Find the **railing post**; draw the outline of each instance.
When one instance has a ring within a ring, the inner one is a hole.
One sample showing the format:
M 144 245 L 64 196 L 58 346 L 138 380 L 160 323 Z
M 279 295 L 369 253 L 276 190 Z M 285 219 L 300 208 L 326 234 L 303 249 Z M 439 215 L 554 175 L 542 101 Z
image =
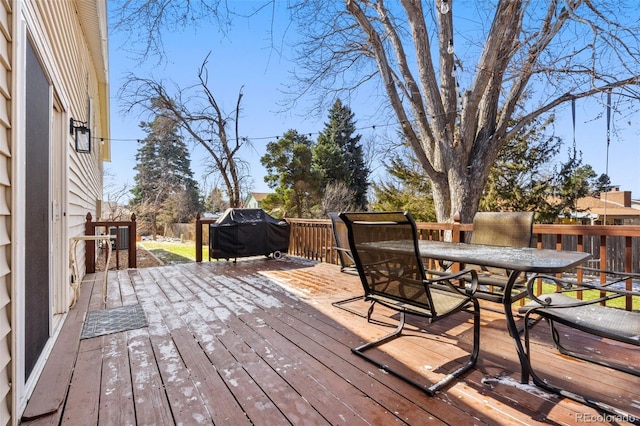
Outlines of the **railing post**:
M 456 213 L 453 218 L 454 220 L 452 227 L 452 242 L 460 242 L 461 240 L 460 220 L 460 216 Z
M 196 235 L 195 234 L 196 254 L 196 262 L 202 262 L 202 241 L 203 237 L 202 232 L 202 225 L 200 213 L 197 213 L 196 217 L 195 226 L 196 227 L 195 231 Z
M 600 235 L 600 246 L 599 255 L 600 259 L 599 268 L 601 270 L 608 270 L 607 253 L 607 235 Z M 600 273 L 600 283 L 602 284 L 606 283 L 606 273 Z
M 86 273 L 95 273 L 95 241 L 85 241 L 85 265 Z M 92 216 L 90 212 L 86 214 L 85 231 L 85 235 L 95 235 L 95 228 L 92 222 Z
M 625 268 L 625 272 L 632 272 L 633 257 L 632 254 L 632 238 L 628 236 L 625 239 L 624 260 Z M 625 309 L 629 311 L 633 310 L 632 301 L 632 297 L 627 294 L 626 299 Z M 633 287 L 633 282 L 631 278 L 630 278 L 625 281 L 626 285 L 625 290 L 631 291 Z
M 119 259 L 120 261 L 119 251 L 121 246 L 119 226 L 115 226 L 115 254 L 116 270 L 120 270 L 120 266 Z M 110 232 L 111 227 L 105 227 L 105 233 L 108 235 Z M 108 270 L 109 266 L 110 265 L 106 265 L 106 269 L 104 270 Z M 131 252 L 130 250 L 129 253 Z
M 128 243 L 129 251 L 128 253 L 129 257 L 128 261 L 129 265 L 129 268 L 137 268 L 137 230 L 136 217 L 135 213 L 132 213 L 131 218 L 131 223 L 129 226 L 129 245 Z

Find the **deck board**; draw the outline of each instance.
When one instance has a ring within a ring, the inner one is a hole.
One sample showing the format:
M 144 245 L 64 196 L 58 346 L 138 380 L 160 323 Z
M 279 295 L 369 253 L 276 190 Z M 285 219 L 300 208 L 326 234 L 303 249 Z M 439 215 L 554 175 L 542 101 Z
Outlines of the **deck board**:
M 67 398 L 64 410 L 63 421 L 71 422 L 75 419 L 83 419 L 88 424 L 97 424 L 99 412 L 99 404 L 101 381 L 101 368 L 96 368 L 95 359 L 102 359 L 102 347 L 99 343 L 100 339 L 86 339 L 81 341 L 80 348 L 75 364 Z
M 67 424 L 307 424 L 576 424 L 579 416 L 598 416 L 597 410 L 551 395 L 532 386 L 520 384 L 519 362 L 502 314 L 482 309 L 481 352 L 476 369 L 433 397 L 387 373 L 351 353 L 351 348 L 394 329 L 398 315 L 378 305 L 374 310 L 373 323 L 331 305 L 335 301 L 359 294 L 359 278 L 339 272 L 339 267 L 288 256 L 280 261 L 259 258 L 225 262 L 209 262 L 110 272 L 106 307 L 102 302 L 101 286 L 83 285 L 77 306 L 73 308 L 25 412 L 33 418 L 23 418 L 24 425 Z M 429 326 L 423 320 L 408 318 L 407 336 L 370 352 L 430 384 L 455 366 L 470 351 L 472 335 L 470 316 L 461 315 Z M 540 371 L 579 390 L 628 406 L 631 411 L 640 415 L 636 392 L 640 385 L 640 378 L 563 357 L 554 350 L 546 328 L 542 324 L 534 329 L 533 340 Z M 83 312 L 138 303 L 144 308 L 149 327 L 78 341 Z M 620 350 L 624 362 L 639 365 L 637 351 Z M 575 344 L 597 349 L 598 342 L 576 335 Z M 352 305 L 366 311 L 368 304 L 358 300 Z M 51 378 L 62 377 L 64 386 Z M 60 344 L 68 345 L 65 352 L 58 348 Z M 52 374 L 55 368 L 66 370 Z
M 112 335 L 102 337 L 104 348 L 101 370 L 102 371 L 100 396 L 100 413 L 99 424 L 135 424 L 135 414 L 129 356 L 127 342 L 127 333 L 117 333 Z
M 66 397 L 79 348 L 80 336 L 86 311 L 89 303 L 89 293 L 88 288 L 93 286 L 95 281 L 92 275 L 88 275 L 84 290 L 80 295 L 73 308 L 69 312 L 66 317 L 64 326 L 59 335 L 48 362 L 39 379 L 39 385 L 34 390 L 30 400 L 23 414 L 24 419 L 33 419 L 56 412 L 61 409 Z

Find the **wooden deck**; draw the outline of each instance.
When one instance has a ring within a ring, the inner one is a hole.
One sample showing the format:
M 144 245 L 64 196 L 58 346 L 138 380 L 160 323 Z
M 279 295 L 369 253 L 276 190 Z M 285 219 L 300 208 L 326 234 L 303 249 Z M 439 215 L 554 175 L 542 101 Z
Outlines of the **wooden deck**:
M 276 261 L 262 257 L 229 262 L 207 262 L 109 272 L 107 308 L 140 303 L 147 317 L 148 327 L 79 340 L 86 311 L 102 309 L 100 284 L 83 283 L 79 302 L 71 310 L 49 360 L 23 415 L 23 425 L 88 425 L 255 424 L 259 425 L 368 424 L 564 424 L 626 422 L 622 419 L 607 419 L 591 408 L 546 393 L 530 385 L 520 385 L 519 363 L 502 314 L 483 309 L 480 358 L 475 370 L 433 398 L 349 352 L 351 347 L 390 331 L 397 318 L 380 306 L 374 309 L 374 323 L 332 306 L 331 302 L 359 294 L 358 278 L 340 272 L 338 266 L 308 261 L 292 256 Z M 550 379 L 623 408 L 640 417 L 640 378 L 560 356 L 553 349 L 545 326 L 536 327 L 536 362 Z M 383 347 L 375 354 L 432 382 L 470 351 L 471 324 L 454 317 L 447 324 L 431 326 L 437 335 L 414 332 Z M 638 352 L 621 350 L 616 355 L 640 365 Z M 575 343 L 596 350 L 602 342 L 579 340 Z M 410 329 L 425 325 L 412 321 Z

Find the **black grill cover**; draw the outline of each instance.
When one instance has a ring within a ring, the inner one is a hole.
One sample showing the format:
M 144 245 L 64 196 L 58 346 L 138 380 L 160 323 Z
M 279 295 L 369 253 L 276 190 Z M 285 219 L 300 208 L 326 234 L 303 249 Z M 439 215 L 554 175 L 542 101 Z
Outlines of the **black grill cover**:
M 209 258 L 231 258 L 262 255 L 267 256 L 275 252 L 285 253 L 288 251 L 290 227 L 286 221 L 274 218 L 261 209 L 228 209 L 215 223 L 210 225 L 209 242 Z

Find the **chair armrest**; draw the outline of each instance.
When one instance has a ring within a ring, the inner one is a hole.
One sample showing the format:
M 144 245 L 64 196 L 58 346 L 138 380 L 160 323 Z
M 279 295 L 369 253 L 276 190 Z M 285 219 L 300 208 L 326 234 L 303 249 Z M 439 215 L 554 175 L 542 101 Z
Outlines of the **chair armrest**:
M 598 276 L 603 273 L 606 274 L 607 278 L 606 282 L 602 284 L 597 283 L 602 287 L 625 281 L 629 279 L 634 280 L 640 280 L 640 273 L 627 272 L 621 271 L 615 271 L 600 269 L 585 267 L 578 267 L 577 270 L 585 271 Z M 586 283 L 587 285 L 591 285 L 590 283 Z
M 625 280 L 617 280 L 600 285 L 599 283 L 588 283 L 572 281 L 560 278 L 550 275 L 536 274 L 528 279 L 527 286 L 528 297 L 538 304 L 542 307 L 567 308 L 590 305 L 625 296 L 629 296 L 640 297 L 640 291 L 622 289 L 609 287 L 614 284 Z M 596 290 L 608 293 L 597 298 L 589 300 L 576 299 L 576 303 L 564 303 L 560 305 L 552 305 L 550 298 L 544 298 L 545 294 L 536 297 L 533 288 L 534 282 L 539 279 L 550 281 L 561 287 L 561 290 L 556 291 L 555 294 L 562 293 L 585 290 Z
M 466 269 L 456 273 L 452 273 L 425 280 L 425 285 L 430 285 L 436 283 L 444 283 L 447 285 L 441 288 L 469 297 L 473 297 L 475 294 L 478 287 L 478 275 L 476 271 L 472 269 Z M 469 284 L 464 287 L 454 285 L 449 281 L 454 279 L 462 279 Z M 471 278 L 464 277 L 471 274 Z
M 636 279 L 640 279 L 640 273 L 627 272 L 623 271 L 615 271 L 595 268 L 580 266 L 575 269 L 577 269 L 593 273 L 604 273 L 608 275 L 618 276 L 623 280 L 629 278 Z

